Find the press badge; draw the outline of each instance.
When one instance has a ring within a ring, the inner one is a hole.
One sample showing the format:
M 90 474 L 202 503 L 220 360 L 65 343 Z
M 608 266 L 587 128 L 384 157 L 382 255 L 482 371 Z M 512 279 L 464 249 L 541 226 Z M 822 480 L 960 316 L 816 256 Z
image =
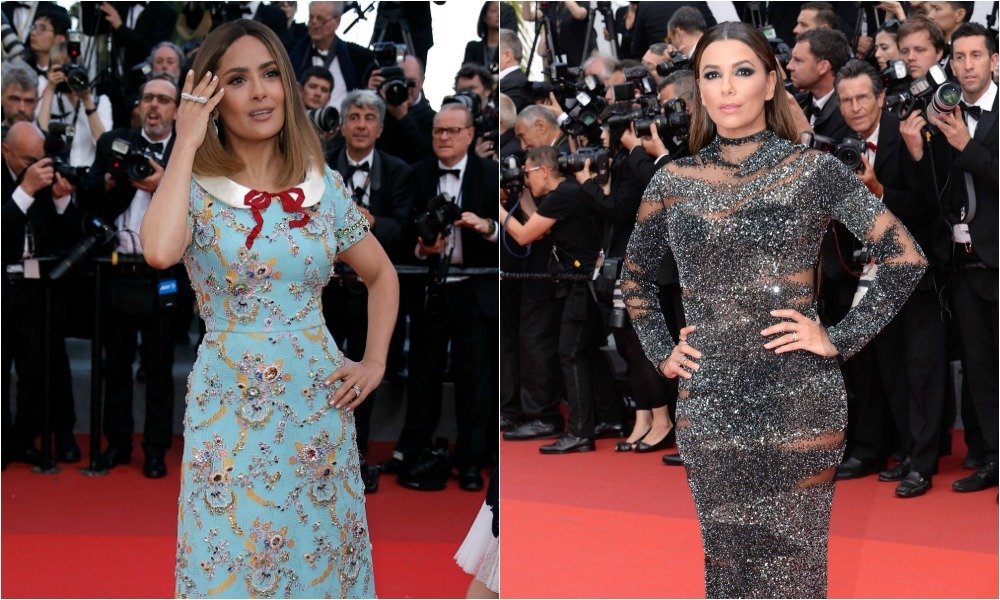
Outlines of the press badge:
M 178 287 L 176 279 L 170 278 L 165 279 L 161 279 L 158 284 L 158 296 L 160 308 L 172 308 L 176 303 Z

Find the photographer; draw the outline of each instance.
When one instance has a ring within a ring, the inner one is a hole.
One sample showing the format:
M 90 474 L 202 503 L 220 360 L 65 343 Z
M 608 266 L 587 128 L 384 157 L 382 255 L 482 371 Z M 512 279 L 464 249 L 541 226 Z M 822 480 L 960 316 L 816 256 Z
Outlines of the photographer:
M 5 63 L 0 84 L 0 94 L 2 98 L 3 138 L 12 125 L 17 122 L 33 122 L 35 118 L 35 111 L 38 100 L 38 75 L 26 64 L 20 60 L 12 60 Z
M 303 102 L 306 108 L 312 110 L 320 109 L 329 105 L 332 94 L 333 84 L 333 78 L 329 71 L 320 67 L 312 66 L 305 69 L 299 82 Z
M 498 75 L 500 92 L 509 96 L 514 103 L 518 112 L 533 102 L 530 93 L 530 84 L 525 73 L 520 67 L 523 54 L 523 48 L 517 32 L 507 29 L 501 29 L 499 36 L 500 43 L 499 62 L 499 71 Z
M 476 119 L 476 135 L 474 139 L 474 148 L 477 155 L 483 158 L 487 158 L 498 161 L 497 144 L 498 139 L 496 106 L 491 101 L 493 94 L 494 78 L 488 69 L 479 65 L 471 64 L 463 64 L 455 78 L 454 88 L 457 95 L 467 94 L 470 100 L 477 104 L 473 112 Z
M 97 139 L 112 127 L 112 105 L 105 95 L 93 96 L 86 73 L 75 61 L 71 62 L 67 44 L 59 43 L 50 51 L 50 66 L 45 90 L 42 96 L 38 116 L 38 123 L 43 131 L 49 131 L 51 123 L 72 125 L 75 131 L 69 153 L 69 165 L 76 167 L 88 167 L 94 162 Z
M 51 313 L 46 315 L 45 283 L 36 278 L 26 278 L 23 261 L 28 258 L 59 256 L 75 244 L 80 227 L 80 216 L 71 198 L 74 187 L 53 168 L 52 159 L 45 156 L 43 135 L 33 123 L 19 122 L 13 124 L 2 144 L 3 166 L 2 240 L 3 288 L 3 399 L 4 428 L 3 465 L 16 460 L 42 467 L 41 455 L 34 441 L 41 429 L 41 408 L 45 379 L 51 379 L 52 422 L 56 443 L 56 459 L 72 463 L 80 459 L 80 451 L 73 437 L 75 414 L 71 388 L 69 364 L 62 332 L 65 324 L 61 319 L 64 294 L 56 283 Z M 12 363 L 17 372 L 16 419 L 10 432 L 9 399 L 9 374 Z M 49 365 L 44 362 L 44 343 L 47 318 L 52 318 Z
M 892 469 L 881 474 L 879 480 L 899 482 L 895 492 L 898 497 L 914 497 L 926 493 L 936 472 L 945 386 L 946 337 L 937 296 L 943 283 L 936 255 L 940 211 L 928 188 L 913 185 L 912 174 L 917 168 L 906 152 L 896 115 L 882 109 L 885 96 L 881 79 L 873 67 L 859 60 L 851 60 L 838 74 L 836 86 L 841 112 L 851 129 L 864 144 L 865 149 L 858 152 L 857 174 L 862 183 L 904 224 L 925 251 L 931 265 L 921 282 L 894 318 L 873 340 L 864 351 L 845 363 L 844 368 L 851 371 L 851 379 L 856 382 L 852 447 L 849 457 L 838 467 L 837 478 L 844 479 L 863 476 L 881 469 L 891 448 L 885 446 L 886 424 L 881 416 L 886 413 L 876 390 L 882 390 L 906 458 Z M 864 273 L 859 284 L 861 294 L 874 274 L 875 267 L 863 259 L 853 262 L 853 268 Z
M 65 10 L 60 7 L 54 8 L 50 7 L 36 11 L 30 30 L 29 43 L 31 52 L 24 55 L 29 65 L 39 76 L 38 93 L 40 97 L 44 92 L 47 82 L 46 78 L 49 72 L 49 64 L 50 52 L 57 44 L 66 42 L 67 33 L 71 26 L 71 21 Z
M 926 119 L 917 110 L 903 124 L 901 131 L 909 153 L 921 165 L 918 171 L 941 198 L 952 243 L 951 252 L 954 271 L 951 300 L 962 338 L 964 377 L 985 441 L 985 460 L 973 475 L 956 481 L 952 489 L 961 492 L 979 491 L 997 485 L 998 327 L 997 319 L 998 253 L 997 175 L 998 171 L 998 88 L 990 76 L 1000 60 L 994 34 L 979 24 L 964 24 L 953 33 L 952 68 L 958 74 L 962 92 L 961 109 L 950 113 L 939 113 Z M 924 135 L 929 121 L 937 130 L 926 145 Z M 970 443 L 970 459 L 974 449 Z
M 179 289 L 180 265 L 158 271 L 141 262 L 142 254 L 138 231 L 147 209 L 163 175 L 174 142 L 173 129 L 179 96 L 178 87 L 169 76 L 161 75 L 148 80 L 140 90 L 139 114 L 141 127 L 137 129 L 115 129 L 103 135 L 98 142 L 97 158 L 80 188 L 83 209 L 114 225 L 118 232 L 116 253 L 124 258 L 109 274 L 104 304 L 107 369 L 106 405 L 103 424 L 109 445 L 99 458 L 102 468 L 131 463 L 133 423 L 132 395 L 133 389 L 132 367 L 137 351 L 137 335 L 141 334 L 143 361 L 147 377 L 144 434 L 144 477 L 163 478 L 167 473 L 163 455 L 171 445 L 174 395 L 172 370 L 176 296 Z
M 520 397 L 525 421 L 516 427 L 504 432 L 504 440 L 527 440 L 559 436 L 564 430 L 564 420 L 559 407 L 562 386 L 558 358 L 558 342 L 562 304 L 556 297 L 556 287 L 552 281 L 526 280 L 521 282 L 520 315 L 520 372 L 521 382 Z M 530 105 L 518 114 L 513 129 L 523 151 L 528 152 L 540 147 L 553 146 L 559 153 L 568 151 L 567 143 L 552 112 L 543 106 Z M 547 274 L 552 250 L 552 238 L 545 236 L 532 242 L 528 253 L 521 266 L 524 273 Z M 519 216 L 526 219 L 535 211 L 540 198 L 533 198 L 530 188 L 526 187 L 520 198 L 507 198 L 507 205 L 510 210 L 520 199 Z
M 434 154 L 431 133 L 435 113 L 423 93 L 424 69 L 416 56 L 406 55 L 398 66 L 402 69 L 403 80 L 407 88 L 406 98 L 395 104 L 387 96 L 384 84 L 386 80 L 381 69 L 376 69 L 372 72 L 367 88 L 378 92 L 387 102 L 387 117 L 384 132 L 377 145 L 379 149 L 392 153 L 411 165 L 432 158 Z
M 150 75 L 166 74 L 172 77 L 174 81 L 179 82 L 182 70 L 185 63 L 184 55 L 181 48 L 169 41 L 164 41 L 154 46 L 147 60 L 152 70 Z
M 564 177 L 559 171 L 557 150 L 549 146 L 541 146 L 528 151 L 524 169 L 526 186 L 539 201 L 539 209 L 523 223 L 509 218 L 507 209 L 500 205 L 500 217 L 507 234 L 520 244 L 527 245 L 548 234 L 552 241 L 553 250 L 550 263 L 550 272 L 586 275 L 592 274 L 601 249 L 600 233 L 591 210 L 580 201 L 582 190 L 575 180 Z M 568 431 L 555 442 L 538 448 L 542 454 L 559 454 L 594 450 L 596 402 L 614 403 L 616 398 L 605 395 L 596 396 L 596 391 L 606 389 L 597 378 L 610 376 L 600 348 L 604 331 L 599 310 L 588 281 L 557 281 L 556 302 L 560 316 L 558 351 L 569 410 Z
M 168 3 L 158 2 L 99 2 L 98 7 L 104 20 L 109 24 L 114 48 L 121 51 L 120 71 L 126 73 L 148 56 L 155 45 L 171 38 L 178 15 Z M 118 58 L 118 51 L 113 54 Z
M 289 51 L 289 56 L 295 72 L 296 80 L 302 81 L 304 70 L 310 66 L 319 66 L 329 71 L 333 79 L 332 94 L 328 106 L 339 107 L 348 92 L 363 86 L 365 71 L 374 59 L 371 51 L 359 45 L 337 38 L 336 32 L 340 24 L 343 12 L 344 2 L 316 1 L 309 4 L 308 37 L 300 39 Z
M 696 45 L 707 30 L 707 24 L 701 12 L 693 7 L 685 6 L 680 8 L 671 16 L 667 26 L 667 39 L 674 50 L 679 52 L 689 59 L 693 56 Z
M 447 276 L 450 267 L 498 267 L 497 237 L 499 227 L 494 219 L 493 190 L 499 189 L 497 164 L 469 153 L 473 135 L 472 113 L 460 103 L 444 103 L 434 119 L 433 139 L 435 158 L 415 165 L 414 193 L 417 231 L 415 254 L 437 275 L 428 292 L 422 324 L 411 331 L 411 364 L 405 424 L 396 449 L 405 456 L 417 455 L 429 446 L 440 417 L 442 386 L 450 343 L 451 369 L 454 378 L 457 426 L 456 461 L 461 489 L 479 491 L 484 486 L 480 470 L 492 463 L 496 452 L 495 437 L 489 435 L 489 425 L 496 412 L 498 285 L 496 277 Z M 398 482 L 419 489 L 443 489 L 445 481 L 426 481 L 419 472 L 407 470 L 410 460 L 405 460 Z M 436 239 L 424 237 L 436 231 Z
M 851 57 L 850 49 L 845 36 L 836 30 L 822 28 L 809 30 L 800 34 L 793 49 L 788 66 L 788 71 L 792 82 L 797 89 L 808 93 L 803 99 L 805 113 L 815 134 L 839 140 L 850 132 L 838 108 L 838 103 L 833 83 L 837 73 Z
M 914 80 L 925 76 L 931 67 L 940 63 L 947 47 L 943 34 L 938 26 L 930 19 L 919 17 L 912 17 L 899 26 L 897 40 L 900 55 L 906 63 L 910 78 Z
M 358 209 L 368 221 L 370 229 L 391 259 L 398 263 L 409 246 L 406 234 L 411 213 L 413 188 L 412 169 L 402 161 L 375 148 L 375 144 L 383 129 L 386 108 L 383 100 L 370 90 L 355 90 L 348 93 L 341 107 L 343 118 L 341 128 L 345 147 L 327 158 L 328 165 L 342 175 Z M 340 348 L 349 359 L 359 361 L 364 357 L 367 335 L 367 289 L 363 282 L 353 278 L 339 277 L 328 283 L 323 292 L 323 306 L 324 318 Z M 371 398 L 355 410 L 358 449 L 363 462 L 368 450 L 369 425 L 375 398 Z M 367 469 L 361 469 L 368 492 L 376 485 Z

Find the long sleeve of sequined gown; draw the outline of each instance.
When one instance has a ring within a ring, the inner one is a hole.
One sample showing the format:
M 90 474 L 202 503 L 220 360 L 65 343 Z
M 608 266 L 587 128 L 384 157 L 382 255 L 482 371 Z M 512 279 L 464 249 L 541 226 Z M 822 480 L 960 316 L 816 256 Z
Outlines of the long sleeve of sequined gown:
M 829 335 L 842 358 L 852 356 L 894 316 L 922 275 L 927 261 L 905 227 L 836 158 L 802 148 L 766 132 L 737 141 L 715 140 L 695 157 L 680 159 L 660 170 L 647 188 L 628 250 L 621 291 L 648 358 L 659 366 L 675 347 L 656 302 L 656 267 L 668 247 L 677 258 L 686 322 L 697 327 L 687 341 L 703 355 L 691 379 L 681 379 L 676 414 L 677 439 L 698 511 L 706 559 L 706 590 L 709 597 L 826 597 L 827 542 L 835 469 L 842 455 L 846 420 L 846 396 L 838 359 L 800 351 L 778 354 L 762 347 L 768 340 L 759 332 L 778 321 L 769 311 L 788 307 L 816 320 L 815 277 L 821 240 L 831 218 L 842 222 L 869 247 L 879 266 L 872 288 Z M 720 147 L 728 143 L 757 146 L 741 165 L 724 161 Z

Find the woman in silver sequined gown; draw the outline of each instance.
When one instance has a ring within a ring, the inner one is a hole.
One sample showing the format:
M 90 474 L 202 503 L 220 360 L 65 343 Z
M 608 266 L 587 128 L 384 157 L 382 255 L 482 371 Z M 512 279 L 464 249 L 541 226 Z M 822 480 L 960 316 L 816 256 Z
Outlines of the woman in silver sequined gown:
M 676 417 L 677 436 L 699 517 L 706 559 L 706 590 L 709 597 L 825 597 L 827 589 L 827 542 L 836 466 L 842 457 L 847 411 L 840 362 L 858 351 L 898 310 L 924 271 L 926 260 L 907 231 L 839 160 L 792 143 L 799 133 L 776 73 L 775 59 L 763 35 L 743 23 L 722 23 L 702 38 L 693 57 L 700 95 L 694 108 L 691 144 L 695 156 L 674 161 L 658 173 L 647 188 L 629 248 L 622 288 L 631 316 L 649 359 L 668 377 L 681 377 Z M 863 299 L 838 325 L 827 330 L 817 320 L 814 284 L 821 240 L 831 218 L 842 222 L 869 247 L 879 264 L 877 278 Z M 676 344 L 670 336 L 656 300 L 655 270 L 668 246 L 677 258 L 687 324 Z

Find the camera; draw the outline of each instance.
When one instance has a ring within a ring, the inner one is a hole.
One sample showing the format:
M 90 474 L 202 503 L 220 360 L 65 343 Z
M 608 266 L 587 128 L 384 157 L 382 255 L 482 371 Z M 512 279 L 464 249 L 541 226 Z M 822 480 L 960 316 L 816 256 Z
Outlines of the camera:
M 442 101 L 442 106 L 451 103 L 461 104 L 471 112 L 473 120 L 473 124 L 477 138 L 484 139 L 490 139 L 495 145 L 499 136 L 499 114 L 496 106 L 492 102 L 482 105 L 481 97 L 469 88 L 461 88 L 454 95 L 445 97 Z
M 141 143 L 131 143 L 117 137 L 112 143 L 111 149 L 112 155 L 110 163 L 110 173 L 117 178 L 124 177 L 132 181 L 139 181 L 153 175 L 155 171 L 147 159 L 152 160 L 160 164 L 154 153 Z
M 340 125 L 339 113 L 335 107 L 331 106 L 320 108 L 306 110 L 308 117 L 316 129 L 322 133 L 327 133 L 335 130 Z
M 64 73 L 66 80 L 57 86 L 56 90 L 63 93 L 74 92 L 81 92 L 89 88 L 90 83 L 87 69 L 80 64 L 82 33 L 78 31 L 68 31 L 67 36 L 67 49 L 70 62 L 53 69 Z
M 419 237 L 423 244 L 429 246 L 434 244 L 438 236 L 446 237 L 452 230 L 454 221 L 461 219 L 461 212 L 459 208 L 453 201 L 451 196 L 445 192 L 430 199 L 427 206 L 427 211 L 416 216 L 413 220 Z
M 959 85 L 948 80 L 943 70 L 939 65 L 933 65 L 924 77 L 912 81 L 908 89 L 900 93 L 886 96 L 885 109 L 896 113 L 901 120 L 908 118 L 915 110 L 924 109 L 928 117 L 952 112 L 958 106 L 962 93 Z
M 44 138 L 44 153 L 51 159 L 53 170 L 74 185 L 87 171 L 87 167 L 74 167 L 69 164 L 69 154 L 75 132 L 74 126 L 62 123 L 51 122 Z
M 503 158 L 500 162 L 500 186 L 507 193 L 507 198 L 516 201 L 521 195 L 525 187 L 524 180 L 524 172 L 523 167 L 516 156 L 510 156 Z
M 669 76 L 673 72 L 678 70 L 691 69 L 691 60 L 678 50 L 671 53 L 669 58 L 656 65 L 655 69 L 660 78 Z
M 904 90 L 909 87 L 910 79 L 905 61 L 900 60 L 892 60 L 887 63 L 887 67 L 878 73 L 881 80 L 883 87 L 888 94 L 894 94 Z
M 662 113 L 647 117 L 638 118 L 634 122 L 637 137 L 647 137 L 651 135 L 651 126 L 655 124 L 662 137 L 669 136 L 683 136 L 687 134 L 690 123 L 690 116 L 686 111 L 686 104 L 682 98 L 674 98 L 664 102 Z
M 409 89 L 416 85 L 413 80 L 406 78 L 401 65 L 406 55 L 406 46 L 389 42 L 380 42 L 373 44 L 372 49 L 374 53 L 374 68 L 379 70 L 381 75 L 385 80 L 378 89 L 384 92 L 384 96 L 387 103 L 392 106 L 398 106 L 407 101 L 409 94 Z
M 610 154 L 608 150 L 602 147 L 585 147 L 572 154 L 561 154 L 557 159 L 557 166 L 560 172 L 566 175 L 581 171 L 584 167 L 587 160 L 590 160 L 590 171 L 596 174 L 596 178 L 599 183 L 603 183 L 608 180 L 610 173 Z
M 865 142 L 853 137 L 846 137 L 838 143 L 837 141 L 831 138 L 819 135 L 814 135 L 810 143 L 810 147 L 827 152 L 832 154 L 849 168 L 856 172 L 862 170 L 862 158 L 867 150 L 867 146 Z

